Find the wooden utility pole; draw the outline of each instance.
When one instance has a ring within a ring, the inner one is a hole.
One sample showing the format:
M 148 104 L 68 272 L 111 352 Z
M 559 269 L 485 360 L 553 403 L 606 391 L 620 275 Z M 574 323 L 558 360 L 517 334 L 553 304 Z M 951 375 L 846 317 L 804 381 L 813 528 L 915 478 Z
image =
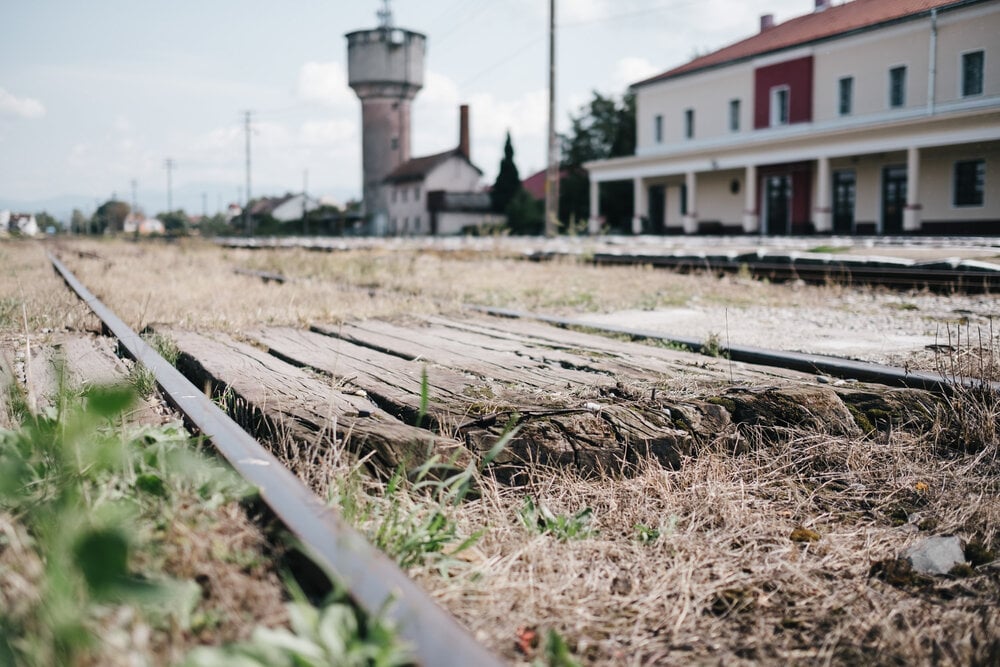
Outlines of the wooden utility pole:
M 555 114 L 555 0 L 550 0 L 549 25 L 549 90 L 548 113 L 548 147 L 545 198 L 545 235 L 550 238 L 556 235 L 558 226 L 559 175 L 558 150 L 556 141 Z

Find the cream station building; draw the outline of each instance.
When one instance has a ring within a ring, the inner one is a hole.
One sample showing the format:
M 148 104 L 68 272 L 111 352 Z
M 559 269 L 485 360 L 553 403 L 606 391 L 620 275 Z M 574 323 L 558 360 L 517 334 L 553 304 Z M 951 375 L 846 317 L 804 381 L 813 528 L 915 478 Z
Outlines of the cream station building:
M 637 109 L 636 155 L 589 163 L 592 232 L 600 226 L 599 187 L 604 181 L 634 181 L 634 233 L 831 234 L 1000 234 L 1000 0 L 856 0 L 833 6 L 826 0 L 816 0 L 814 12 L 776 25 L 770 15 L 762 16 L 758 34 L 633 85 Z

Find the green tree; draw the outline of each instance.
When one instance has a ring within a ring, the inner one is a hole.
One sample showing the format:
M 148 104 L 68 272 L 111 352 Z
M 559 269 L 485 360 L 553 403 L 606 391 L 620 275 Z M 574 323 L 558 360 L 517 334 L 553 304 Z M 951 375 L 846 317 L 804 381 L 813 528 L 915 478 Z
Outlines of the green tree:
M 490 194 L 492 207 L 494 212 L 501 213 L 505 211 L 510 201 L 522 188 L 521 180 L 514 159 L 514 151 L 510 134 L 508 130 L 504 150 L 504 156 L 500 162 L 498 174 Z
M 620 100 L 594 91 L 592 101 L 580 108 L 577 116 L 571 116 L 571 129 L 562 139 L 562 166 L 564 174 L 560 186 L 560 220 L 585 220 L 590 217 L 589 178 L 583 166 L 586 162 L 634 154 L 636 140 L 635 95 L 627 92 Z M 600 195 L 600 208 L 610 228 L 624 231 L 630 229 L 633 208 L 632 181 L 603 183 Z
M 544 230 L 544 203 L 536 199 L 528 192 L 522 188 L 515 193 L 509 202 L 505 210 L 507 218 L 507 224 L 512 234 L 525 235 L 540 235 Z
M 189 222 L 189 218 L 182 208 L 177 210 L 159 213 L 156 217 L 163 223 L 165 230 L 168 235 L 179 235 L 186 234 Z
M 80 209 L 73 209 L 70 221 L 70 233 L 81 234 L 87 233 L 88 220 Z
M 46 234 L 50 228 L 58 231 L 62 229 L 62 225 L 56 218 L 44 211 L 35 214 L 36 222 L 40 231 Z
M 106 232 L 113 233 L 122 231 L 124 227 L 124 223 L 131 210 L 130 206 L 126 203 L 118 200 L 111 199 L 100 205 L 92 217 L 91 222 L 91 229 L 97 233 L 102 233 Z

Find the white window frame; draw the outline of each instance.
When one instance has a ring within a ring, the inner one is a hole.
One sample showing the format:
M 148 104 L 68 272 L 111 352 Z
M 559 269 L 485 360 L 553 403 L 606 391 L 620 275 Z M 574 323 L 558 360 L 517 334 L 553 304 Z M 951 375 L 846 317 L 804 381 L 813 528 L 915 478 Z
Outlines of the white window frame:
M 657 145 L 663 143 L 663 114 L 656 114 L 653 119 L 654 125 L 654 141 Z
M 694 139 L 695 133 L 695 112 L 693 108 L 688 108 L 684 110 L 684 138 L 689 140 Z
M 790 106 L 791 99 L 790 86 L 785 85 L 771 87 L 769 95 L 769 115 L 770 127 L 778 127 L 785 126 L 790 124 Z M 781 93 L 785 93 L 784 119 L 780 118 L 782 109 L 779 101 Z
M 890 66 L 887 71 L 888 78 L 887 95 L 887 105 L 889 109 L 903 109 L 907 107 L 908 79 L 909 69 L 907 63 L 898 63 Z M 893 100 L 893 87 L 892 83 L 893 72 L 899 69 L 903 69 L 902 88 L 902 99 L 900 105 L 894 105 Z
M 986 72 L 986 52 L 985 48 L 977 48 L 964 51 L 959 54 L 958 63 L 958 98 L 963 99 L 981 97 L 985 94 Z M 971 94 L 966 94 L 964 90 L 964 85 L 965 73 L 964 68 L 965 56 L 974 53 L 982 53 L 983 62 L 982 67 L 980 85 L 980 92 Z
M 740 117 L 742 110 L 741 98 L 732 98 L 729 102 L 729 129 L 731 133 L 736 133 L 740 132 L 741 119 Z

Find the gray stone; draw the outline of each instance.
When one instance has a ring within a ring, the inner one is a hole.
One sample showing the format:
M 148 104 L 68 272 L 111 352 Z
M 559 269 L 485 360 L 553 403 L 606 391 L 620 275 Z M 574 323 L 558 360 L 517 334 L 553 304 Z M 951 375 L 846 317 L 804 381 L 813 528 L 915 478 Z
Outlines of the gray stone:
M 904 554 L 910 561 L 915 571 L 927 574 L 948 574 L 954 566 L 965 563 L 965 557 L 960 539 L 955 536 L 934 536 L 921 541 L 908 549 Z

